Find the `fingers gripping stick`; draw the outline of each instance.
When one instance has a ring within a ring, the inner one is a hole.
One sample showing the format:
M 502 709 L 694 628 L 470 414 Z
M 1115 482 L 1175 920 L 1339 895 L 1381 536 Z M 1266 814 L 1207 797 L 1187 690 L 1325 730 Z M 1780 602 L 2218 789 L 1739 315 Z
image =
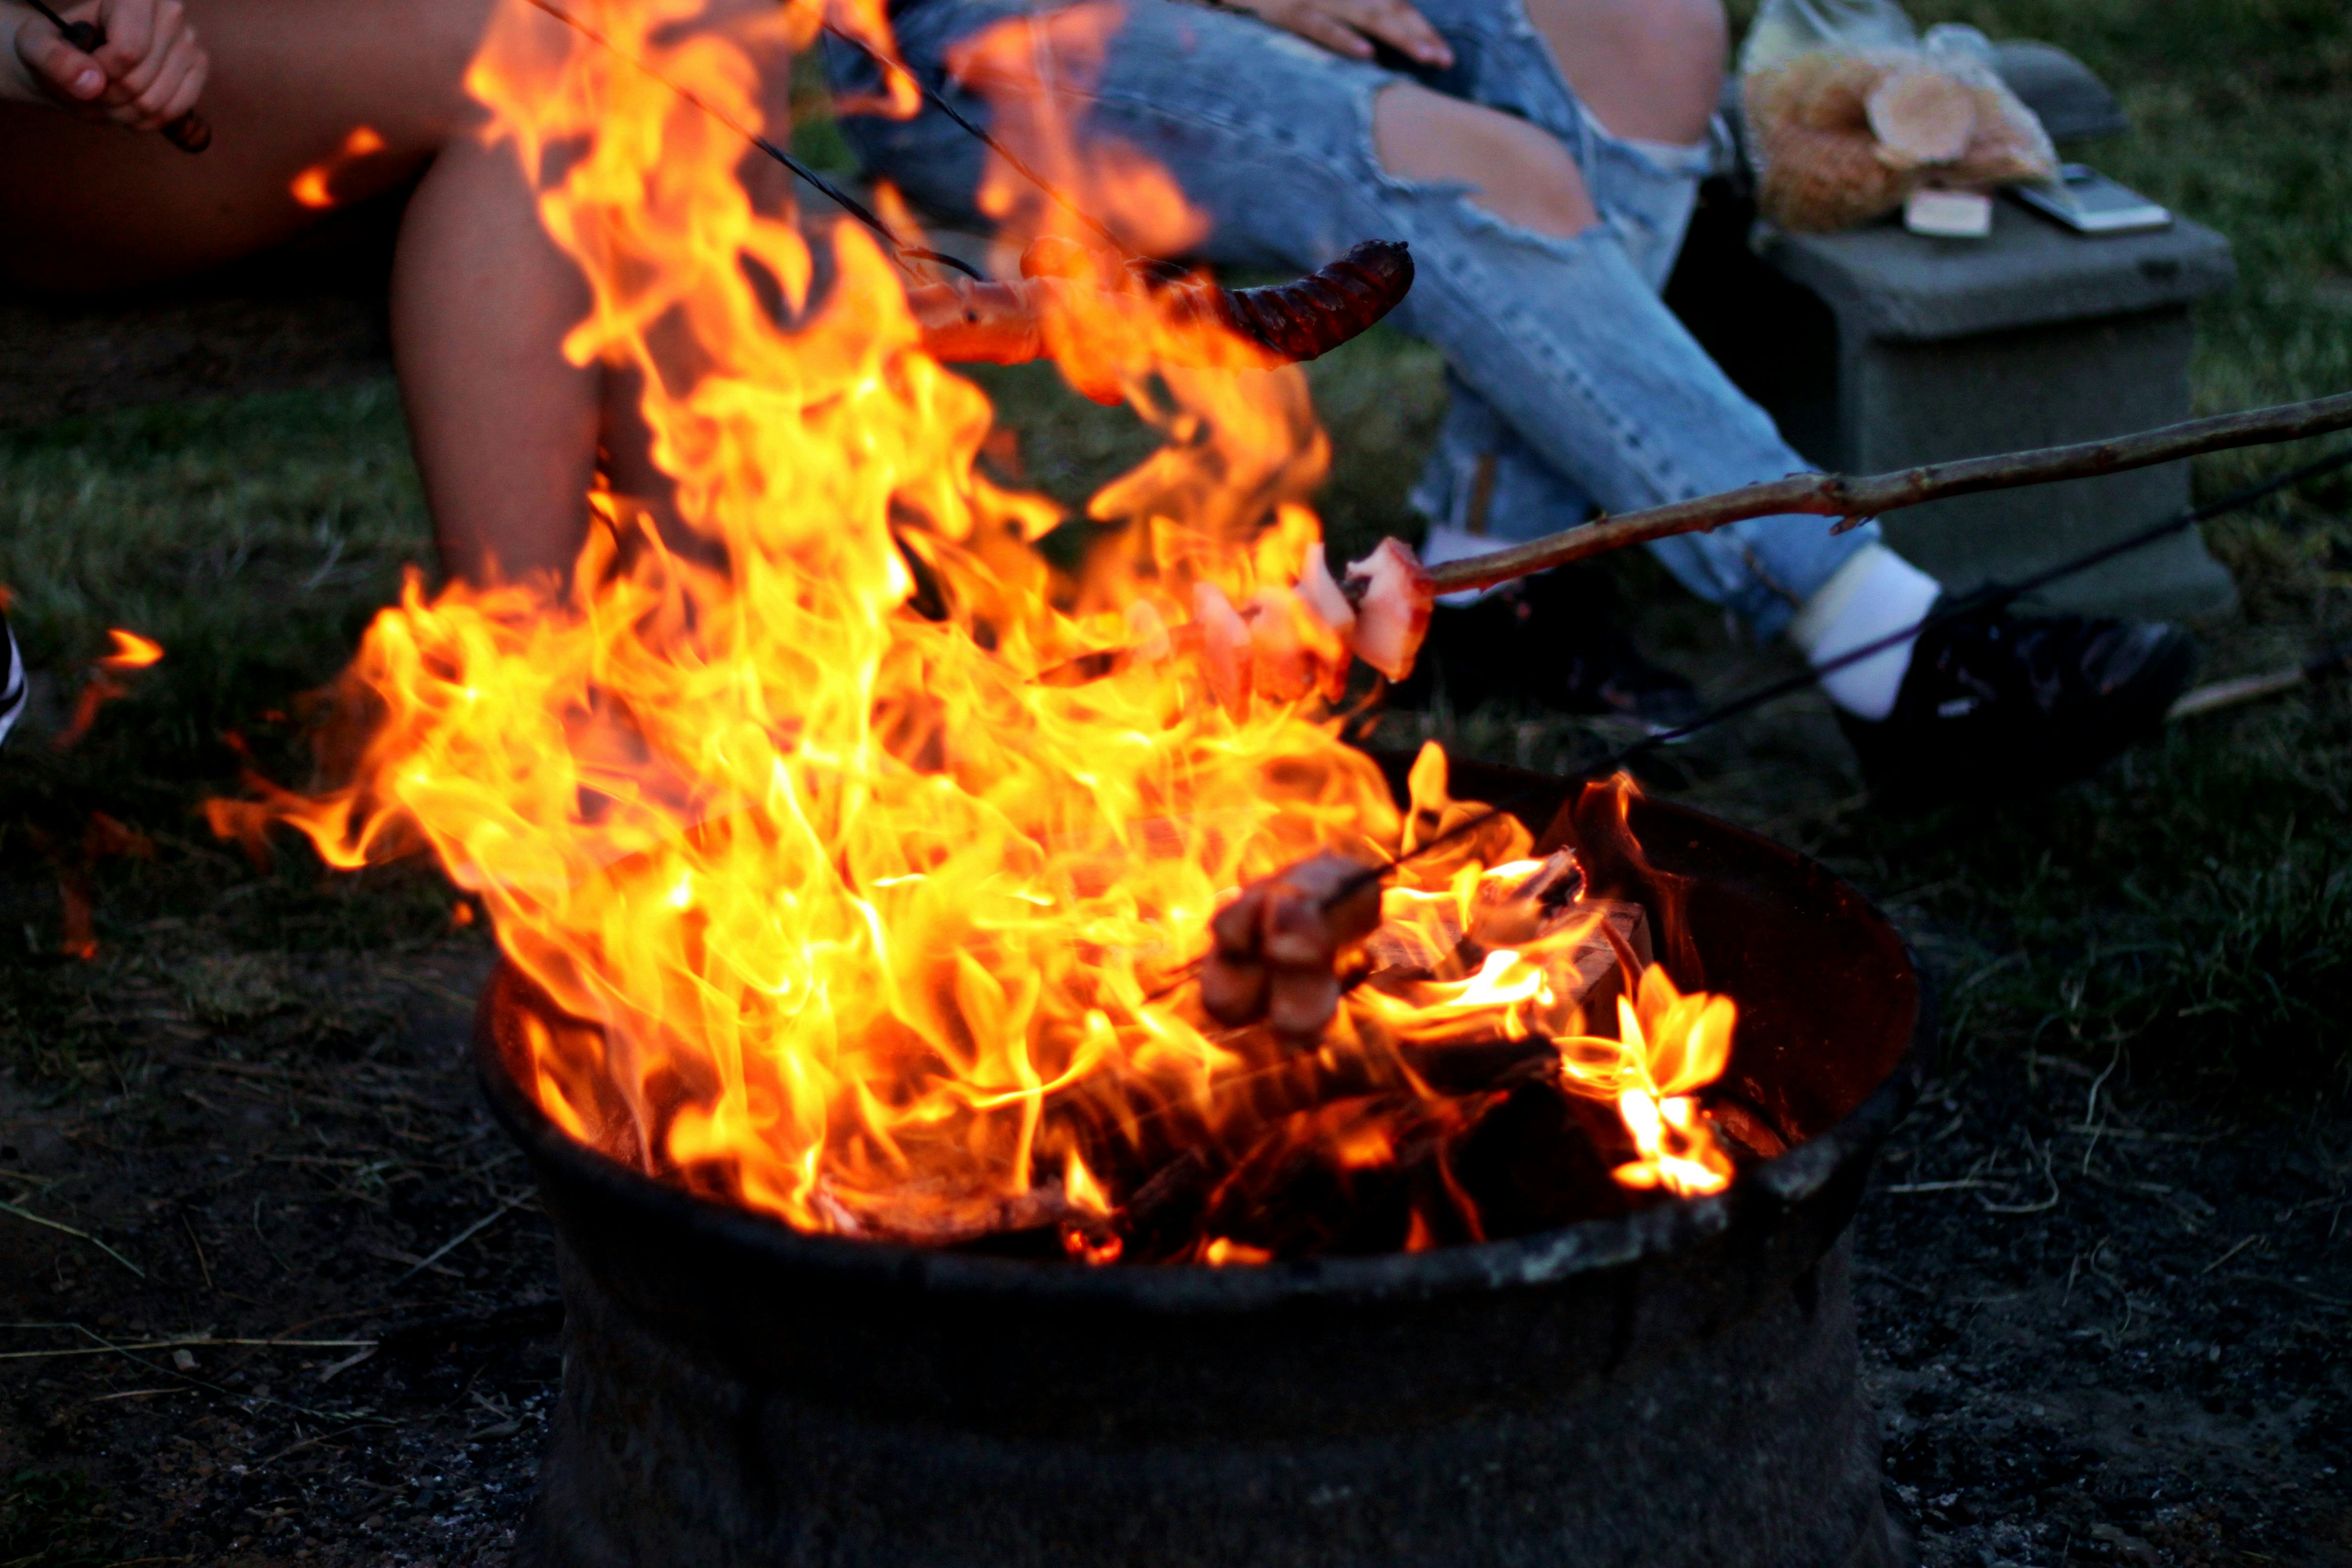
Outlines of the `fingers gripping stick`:
M 68 22 L 42 0 L 28 0 L 36 11 L 57 27 L 68 45 L 87 55 L 93 55 L 108 42 L 103 27 L 88 21 Z M 162 127 L 162 134 L 174 146 L 191 154 L 204 152 L 213 141 L 210 124 L 193 110 Z

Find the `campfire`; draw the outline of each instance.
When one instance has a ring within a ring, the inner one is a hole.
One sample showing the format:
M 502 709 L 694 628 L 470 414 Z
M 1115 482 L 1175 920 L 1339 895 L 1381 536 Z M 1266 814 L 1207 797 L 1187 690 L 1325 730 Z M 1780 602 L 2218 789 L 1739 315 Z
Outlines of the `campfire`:
M 1301 283 L 1244 294 L 1113 251 L 1006 166 L 987 185 L 1018 283 L 961 284 L 917 258 L 920 243 L 755 206 L 738 175 L 761 62 L 813 42 L 814 13 L 787 6 L 726 35 L 667 36 L 643 6 L 500 13 L 471 78 L 596 293 L 568 352 L 638 373 L 665 495 L 593 494 L 593 532 L 567 583 L 407 589 L 370 629 L 343 706 L 369 721 L 339 788 L 214 809 L 221 827 L 294 823 L 339 867 L 426 848 L 490 914 L 504 959 L 478 1015 L 477 1063 L 493 1110 L 530 1156 L 558 1237 L 566 1311 L 564 1393 L 518 1562 L 1307 1565 L 1597 1559 L 1663 1564 L 1892 1563 L 1870 1414 L 1859 1397 L 1843 1234 L 1873 1152 L 1916 1091 L 1921 999 L 1899 937 L 1855 894 L 1786 850 L 1614 783 L 1580 784 L 1350 747 L 1342 727 L 1412 662 L 1436 584 L 1395 541 L 1334 572 L 1311 503 L 1328 452 L 1294 365 L 1378 317 L 1411 277 L 1402 247 L 1364 246 Z M 992 471 L 990 405 L 938 355 L 1017 359 L 1042 348 L 1089 395 L 1122 397 L 1162 444 L 1074 516 Z M 1200 226 L 1164 176 L 1132 156 L 1080 157 L 1027 71 L 1030 26 L 1077 58 L 1116 16 L 1082 6 L 1007 24 L 963 62 L 1031 170 L 1151 255 L 1181 255 Z
M 1882 1513 L 1876 1417 L 1858 1389 L 1846 1230 L 1876 1148 L 1916 1095 L 1927 1023 L 1902 941 L 1858 895 L 1790 852 L 1693 812 L 1617 791 L 1460 765 L 1459 788 L 1509 800 L 1541 856 L 1571 849 L 1596 900 L 1640 910 L 1669 969 L 1696 963 L 1741 1005 L 1732 1059 L 1700 1103 L 1726 1131 L 1788 1144 L 1714 1194 L 1671 1201 L 1616 1179 L 1632 1137 L 1609 1101 L 1560 1091 L 1550 1043 L 1477 1035 L 1425 1050 L 1463 1075 L 1401 1101 L 1347 1096 L 1306 1110 L 1245 1170 L 1281 1199 L 1249 1229 L 1216 1225 L 1231 1266 L 1240 1247 L 1324 1255 L 1253 1267 L 1083 1267 L 1065 1259 L 1054 1227 L 1030 1232 L 1033 1256 L 808 1233 L 608 1158 L 551 1119 L 539 1074 L 550 1034 L 593 1034 L 511 964 L 493 979 L 478 1015 L 476 1061 L 492 1110 L 530 1158 L 557 1236 L 565 1305 L 563 1394 L 517 1562 L 551 1568 L 622 1562 L 794 1562 L 1061 1568 L 1541 1563 L 1570 1555 L 1673 1568 L 1887 1567 L 1913 1560 Z M 1390 1228 L 1451 1176 L 1497 1239 L 1404 1252 Z M 1128 1200 L 1134 1258 L 1158 1234 L 1132 1215 L 1164 1202 L 1193 1236 L 1200 1209 L 1145 1193 Z M 1344 1149 L 1368 1126 L 1394 1153 L 1356 1167 L 1303 1152 Z M 1410 757 L 1381 768 L 1403 797 Z
M 552 1005 L 530 1041 L 531 1093 L 568 1134 L 635 1171 L 816 1234 L 1134 1262 L 1237 1265 L 1331 1252 L 1416 1251 L 1724 1189 L 1740 1159 L 1780 1150 L 1755 1119 L 1726 1121 L 1705 1097 L 1732 1053 L 1738 999 L 1676 985 L 1644 910 L 1595 895 L 1577 855 L 1449 793 L 1445 758 L 1425 752 L 1401 805 L 1375 762 L 1341 739 L 1349 694 L 1408 668 L 1428 611 L 1428 577 L 1394 541 L 1335 575 L 1309 501 L 1328 459 L 1299 372 L 1276 362 L 1305 316 L 1121 258 L 1001 166 L 987 193 L 1033 278 L 1013 302 L 902 267 L 867 234 L 754 207 L 731 125 L 761 122 L 754 65 L 811 43 L 815 13 L 787 7 L 736 34 L 668 39 L 644 6 L 610 5 L 553 54 L 545 18 L 518 9 L 496 24 L 470 79 L 542 191 L 543 221 L 595 286 L 568 352 L 642 372 L 645 416 L 674 498 L 593 495 L 594 531 L 568 584 L 408 590 L 372 627 L 349 682 L 374 725 L 343 788 L 269 804 L 342 867 L 425 846 L 489 910 L 505 956 Z M 991 476 L 987 400 L 926 351 L 985 331 L 940 300 L 1019 309 L 1076 386 L 1124 396 L 1164 443 L 1073 517 Z M 1080 156 L 1027 75 L 1024 26 L 1100 31 L 1108 14 L 1084 8 L 988 35 L 967 64 L 1033 164 L 1152 254 L 1180 253 L 1200 226 L 1167 177 L 1134 158 Z M 1564 1196 L 1535 1206 L 1482 1190 L 1524 1140 L 1552 1143 Z M 1372 247 L 1310 283 L 1369 320 L 1397 266 Z M 1210 951 L 1264 908 L 1268 926 Z

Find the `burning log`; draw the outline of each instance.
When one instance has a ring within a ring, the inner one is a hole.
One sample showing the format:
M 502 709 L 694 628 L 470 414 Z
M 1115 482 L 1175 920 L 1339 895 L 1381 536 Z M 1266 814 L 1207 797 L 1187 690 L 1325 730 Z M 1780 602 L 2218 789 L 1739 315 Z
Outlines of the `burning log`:
M 1316 359 L 1367 331 L 1405 297 L 1414 272 L 1406 245 L 1367 240 L 1340 258 L 1293 283 L 1231 291 L 1160 265 L 1116 262 L 1066 241 L 1047 238 L 1027 247 L 1020 280 L 922 285 L 908 289 L 908 303 L 922 329 L 925 351 L 944 361 L 1022 364 L 1048 355 L 1051 320 L 1071 318 L 1082 306 L 1081 289 L 1094 289 L 1112 307 L 1151 301 L 1165 306 L 1169 325 L 1208 325 L 1262 352 L 1264 368 Z M 1121 395 L 1113 378 L 1091 373 L 1077 375 L 1080 389 L 1097 402 L 1118 403 Z

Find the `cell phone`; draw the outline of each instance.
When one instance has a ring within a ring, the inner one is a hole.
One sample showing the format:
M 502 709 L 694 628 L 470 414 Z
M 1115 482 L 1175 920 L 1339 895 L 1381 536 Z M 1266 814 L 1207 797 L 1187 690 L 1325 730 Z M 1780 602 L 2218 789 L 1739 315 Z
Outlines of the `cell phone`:
M 2078 233 L 2098 235 L 2141 231 L 2168 226 L 2174 215 L 2161 205 L 2083 164 L 2063 164 L 2056 179 L 2011 186 L 2011 193 L 2020 201 Z

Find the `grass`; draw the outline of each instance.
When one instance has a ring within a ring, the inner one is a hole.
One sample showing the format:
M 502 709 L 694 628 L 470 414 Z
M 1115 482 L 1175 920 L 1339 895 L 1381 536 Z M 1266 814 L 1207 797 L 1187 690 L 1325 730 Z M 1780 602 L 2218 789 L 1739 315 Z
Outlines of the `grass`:
M 447 928 L 448 895 L 421 869 L 331 879 L 292 855 L 264 877 L 205 842 L 191 806 L 236 778 L 235 731 L 281 774 L 297 763 L 295 700 L 331 676 L 404 565 L 428 559 L 429 537 L 394 399 L 381 387 L 103 416 L 0 437 L 0 572 L 55 725 L 113 625 L 153 635 L 172 651 L 67 754 L 21 742 L 0 765 L 0 1052 L 38 1078 L 91 1072 L 104 1042 L 74 1034 L 81 997 L 163 957 L 155 931 L 176 921 L 202 926 L 226 1006 L 280 953 L 429 941 Z M 1945 988 L 1947 1044 L 1958 1053 L 2063 1048 L 2194 1089 L 2342 1093 L 2352 1072 L 2352 700 L 2323 691 L 2193 722 L 2092 781 L 2003 806 L 1900 818 L 1857 801 L 1815 705 L 1678 756 L 1656 783 L 1805 846 L 1883 899 L 1917 938 Z M 2338 0 L 1960 0 L 1937 15 L 2068 46 L 2120 87 L 2137 131 L 2091 155 L 2115 174 L 2231 236 L 2242 270 L 2239 289 L 2200 310 L 2198 405 L 2218 410 L 2352 387 L 2352 20 Z M 2352 491 L 2340 480 L 2208 527 L 2208 544 L 2239 574 L 2243 618 L 2205 629 L 2215 674 L 2265 668 L 2352 635 Z M 1349 543 L 1413 526 L 1401 501 L 1443 407 L 1438 363 L 1429 350 L 1382 331 L 1311 369 L 1338 459 L 1324 501 L 1334 538 Z M 1029 481 L 1072 500 L 1143 450 L 1131 421 L 1069 396 L 1045 370 L 982 373 L 1021 443 Z M 58 963 L 62 914 L 45 860 L 75 866 L 92 808 L 150 837 L 156 856 L 96 862 L 100 957 L 91 964 Z M 1487 712 L 1440 725 L 1462 750 L 1543 763 L 1591 742 L 1572 726 Z M 1703 663 L 1723 646 L 1639 561 L 1622 570 L 1646 626 Z M 2214 495 L 2285 460 L 2257 451 L 2200 463 L 2200 493 Z

